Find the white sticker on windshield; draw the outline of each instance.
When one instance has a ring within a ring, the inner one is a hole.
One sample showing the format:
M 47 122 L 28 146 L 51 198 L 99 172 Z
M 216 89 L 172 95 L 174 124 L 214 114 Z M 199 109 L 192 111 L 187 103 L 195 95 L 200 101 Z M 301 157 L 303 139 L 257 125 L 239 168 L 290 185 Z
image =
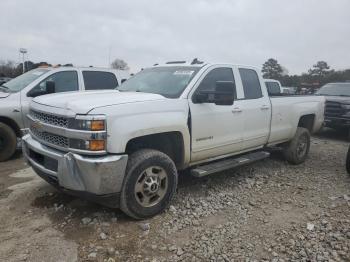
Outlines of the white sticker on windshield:
M 195 71 L 187 70 L 177 70 L 179 71 L 175 71 L 174 74 L 175 75 L 186 75 L 191 76 L 194 72 Z
M 37 72 L 32 72 L 33 75 L 35 75 L 39 76 L 43 74 L 45 72 L 39 71 L 35 71 Z

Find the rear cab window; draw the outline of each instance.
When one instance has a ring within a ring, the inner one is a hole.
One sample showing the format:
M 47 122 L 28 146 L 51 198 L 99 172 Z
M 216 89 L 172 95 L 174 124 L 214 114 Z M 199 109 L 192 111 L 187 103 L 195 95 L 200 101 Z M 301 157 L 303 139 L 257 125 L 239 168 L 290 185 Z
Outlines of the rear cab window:
M 114 73 L 109 72 L 95 71 L 83 71 L 82 73 L 83 75 L 85 90 L 99 90 L 110 89 L 114 89 L 118 87 L 118 82 L 116 77 Z
M 255 70 L 251 69 L 243 68 L 239 68 L 239 72 L 242 82 L 244 94 L 245 99 L 258 99 L 263 97 L 262 91 L 259 78 L 257 73 Z

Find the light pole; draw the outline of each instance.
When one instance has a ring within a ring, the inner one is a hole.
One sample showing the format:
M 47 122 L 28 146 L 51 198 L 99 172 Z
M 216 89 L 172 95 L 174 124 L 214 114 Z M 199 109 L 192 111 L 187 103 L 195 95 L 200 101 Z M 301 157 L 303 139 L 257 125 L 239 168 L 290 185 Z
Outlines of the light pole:
M 20 48 L 19 51 L 22 55 L 22 59 L 23 73 L 25 72 L 25 63 L 24 65 L 25 62 L 24 57 L 27 52 L 28 52 L 27 49 L 23 48 Z

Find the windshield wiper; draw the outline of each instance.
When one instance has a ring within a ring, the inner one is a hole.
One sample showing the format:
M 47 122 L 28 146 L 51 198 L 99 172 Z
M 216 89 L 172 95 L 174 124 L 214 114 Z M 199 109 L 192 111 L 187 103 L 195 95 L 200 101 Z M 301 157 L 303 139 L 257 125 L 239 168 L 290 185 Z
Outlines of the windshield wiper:
M 336 96 L 346 97 L 350 97 L 350 95 L 347 95 L 341 94 Z

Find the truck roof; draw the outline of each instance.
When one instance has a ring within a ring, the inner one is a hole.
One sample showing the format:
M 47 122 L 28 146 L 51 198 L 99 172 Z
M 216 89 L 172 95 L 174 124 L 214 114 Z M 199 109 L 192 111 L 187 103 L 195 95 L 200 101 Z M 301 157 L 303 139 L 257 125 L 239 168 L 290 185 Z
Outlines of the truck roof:
M 38 69 L 45 69 L 49 70 L 64 71 L 74 69 L 84 70 L 97 71 L 106 71 L 113 72 L 118 71 L 129 72 L 126 70 L 122 70 L 110 68 L 96 67 L 84 67 L 66 66 L 60 66 L 58 67 L 38 67 Z
M 191 62 L 181 61 L 172 61 L 162 64 L 154 64 L 153 67 L 172 67 L 176 66 L 187 67 L 196 67 L 200 68 L 205 67 L 216 66 L 220 65 L 221 66 L 234 66 L 248 68 L 255 69 L 253 70 L 259 71 L 257 67 L 249 65 L 240 64 L 234 63 L 202 63 L 192 64 Z

